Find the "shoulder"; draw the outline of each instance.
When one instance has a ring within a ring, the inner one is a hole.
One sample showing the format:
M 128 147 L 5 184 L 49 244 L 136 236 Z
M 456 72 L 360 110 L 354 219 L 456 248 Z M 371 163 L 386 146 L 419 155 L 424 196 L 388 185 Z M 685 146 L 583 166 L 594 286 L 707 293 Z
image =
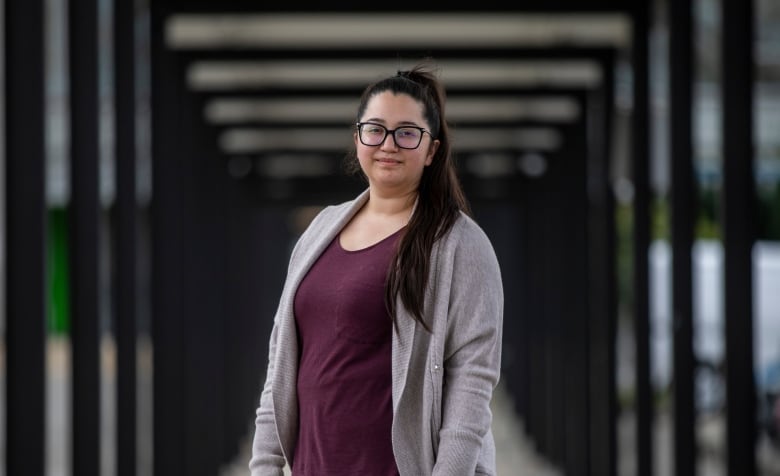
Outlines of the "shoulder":
M 330 227 L 335 223 L 339 222 L 346 216 L 354 212 L 367 199 L 367 193 L 365 191 L 353 199 L 341 202 L 342 203 L 328 205 L 321 209 L 314 217 L 303 234 L 316 234 Z
M 453 247 L 461 251 L 483 253 L 494 254 L 493 246 L 489 237 L 482 227 L 470 216 L 461 211 L 459 216 L 448 233 L 445 239 L 448 243 L 448 246 Z
M 467 214 L 461 211 L 456 221 L 454 222 L 452 232 L 459 234 L 469 239 L 481 240 L 485 240 L 489 241 L 489 238 L 482 228 L 476 221 L 476 220 Z
M 314 217 L 307 228 L 307 231 L 313 228 L 316 229 L 330 223 L 347 209 L 350 202 L 343 202 L 343 203 L 332 205 L 328 205 L 321 209 Z
M 439 259 L 443 259 L 442 265 L 453 268 L 452 272 L 458 273 L 468 270 L 465 275 L 485 274 L 493 275 L 500 280 L 500 272 L 498 260 L 490 238 L 481 226 L 470 216 L 462 212 L 448 233 L 444 236 L 439 244 Z

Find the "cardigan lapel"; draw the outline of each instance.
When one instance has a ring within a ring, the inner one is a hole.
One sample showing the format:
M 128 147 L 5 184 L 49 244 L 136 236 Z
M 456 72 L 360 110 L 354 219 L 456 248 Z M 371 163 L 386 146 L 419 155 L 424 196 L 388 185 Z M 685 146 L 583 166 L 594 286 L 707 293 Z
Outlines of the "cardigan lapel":
M 418 323 L 406 309 L 399 297 L 396 308 L 397 312 L 396 320 L 398 332 L 393 334 L 392 349 L 393 357 L 392 366 L 393 386 L 392 393 L 394 414 L 397 410 L 407 381 L 414 344 L 415 334 Z M 436 298 L 435 288 L 438 281 L 439 268 L 438 264 L 442 246 L 438 242 L 433 245 L 431 255 L 430 270 L 425 291 L 426 317 L 434 315 L 431 309 Z M 428 322 L 433 330 L 436 323 Z
M 392 343 L 392 388 L 393 414 L 397 413 L 398 406 L 405 387 L 408 375 L 409 363 L 412 352 L 416 322 L 412 317 L 405 309 L 399 297 L 398 299 L 396 320 L 397 332 L 393 330 Z

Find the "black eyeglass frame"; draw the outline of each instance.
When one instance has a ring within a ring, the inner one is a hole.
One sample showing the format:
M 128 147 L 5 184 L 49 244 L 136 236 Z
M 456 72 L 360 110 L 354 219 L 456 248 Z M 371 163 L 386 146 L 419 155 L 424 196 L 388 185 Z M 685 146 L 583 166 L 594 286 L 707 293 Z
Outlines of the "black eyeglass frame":
M 392 134 L 394 144 L 399 148 L 409 150 L 413 150 L 419 148 L 420 144 L 421 144 L 424 133 L 428 133 L 431 138 L 435 140 L 431 132 L 424 128 L 417 126 L 413 126 L 405 125 L 392 130 L 379 123 L 369 122 L 357 122 L 355 125 L 357 129 L 359 139 L 362 144 L 371 147 L 375 147 L 384 143 L 388 135 Z M 399 144 L 395 134 L 400 129 L 416 129 L 421 132 L 418 143 L 413 147 L 405 147 Z M 366 125 L 378 126 L 386 131 L 381 141 L 376 144 L 369 144 L 365 143 L 362 137 L 362 126 Z

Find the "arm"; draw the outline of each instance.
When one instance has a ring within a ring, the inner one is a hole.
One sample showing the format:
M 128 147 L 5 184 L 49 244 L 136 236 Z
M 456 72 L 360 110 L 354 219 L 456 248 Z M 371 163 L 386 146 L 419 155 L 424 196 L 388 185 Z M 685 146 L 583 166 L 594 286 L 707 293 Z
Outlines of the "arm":
M 480 229 L 466 227 L 453 254 L 447 330 L 444 353 L 444 384 L 442 396 L 442 422 L 437 459 L 433 474 L 442 476 L 465 475 L 473 476 L 476 472 L 484 437 L 490 430 L 492 418 L 490 407 L 493 391 L 498 382 L 500 373 L 503 308 L 503 287 L 498 262 L 489 240 Z

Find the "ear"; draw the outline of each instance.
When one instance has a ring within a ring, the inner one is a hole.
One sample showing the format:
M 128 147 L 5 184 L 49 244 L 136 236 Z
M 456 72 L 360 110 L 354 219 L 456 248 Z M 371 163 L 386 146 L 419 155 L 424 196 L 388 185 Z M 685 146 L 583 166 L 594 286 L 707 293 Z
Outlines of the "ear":
M 433 158 L 440 144 L 440 140 L 433 140 L 430 145 L 428 151 L 426 155 L 425 163 L 425 167 L 431 164 L 433 160 Z

